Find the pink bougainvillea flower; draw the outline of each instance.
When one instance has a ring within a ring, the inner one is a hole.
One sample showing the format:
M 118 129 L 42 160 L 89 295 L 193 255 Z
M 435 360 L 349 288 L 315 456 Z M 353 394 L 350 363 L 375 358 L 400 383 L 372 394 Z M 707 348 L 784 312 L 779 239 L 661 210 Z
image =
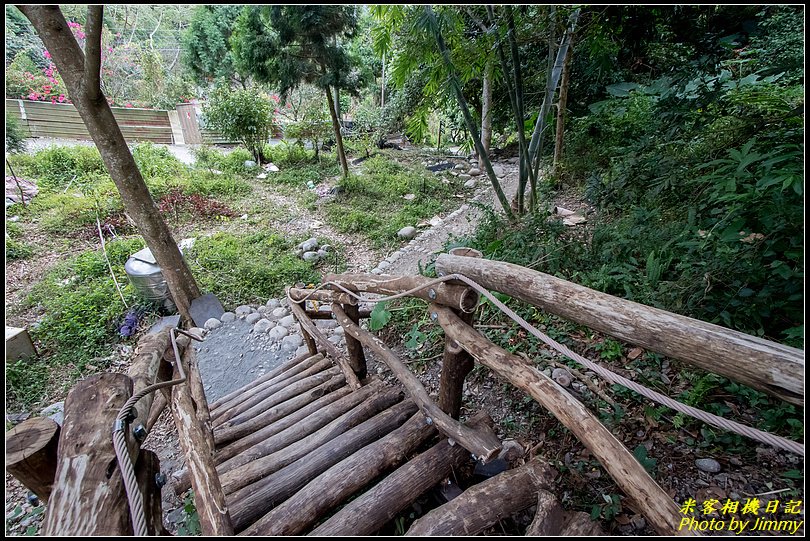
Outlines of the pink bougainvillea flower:
M 51 59 L 51 55 L 46 49 L 43 54 L 45 58 L 50 60 Z
M 61 103 L 65 101 L 66 99 L 65 95 L 64 94 L 60 94 L 58 97 L 58 101 Z

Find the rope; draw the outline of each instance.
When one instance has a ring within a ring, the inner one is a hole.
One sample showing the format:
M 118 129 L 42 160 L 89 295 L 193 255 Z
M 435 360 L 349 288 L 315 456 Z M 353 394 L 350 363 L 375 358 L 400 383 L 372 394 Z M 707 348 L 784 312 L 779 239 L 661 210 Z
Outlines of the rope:
M 197 337 L 181 329 L 171 328 L 170 333 L 172 346 L 175 357 L 175 364 L 181 377 L 178 379 L 154 384 L 143 389 L 128 399 L 119 412 L 113 427 L 113 445 L 118 463 L 120 468 L 127 497 L 135 536 L 147 536 L 146 518 L 143 506 L 143 497 L 138 486 L 133 464 L 127 449 L 125 431 L 129 423 L 134 420 L 133 413 L 135 404 L 144 397 L 157 390 L 185 382 L 187 378 L 182 366 L 175 332 L 179 332 L 195 340 L 200 341 Z
M 359 302 L 376 303 L 401 298 L 443 282 L 454 280 L 461 281 L 483 295 L 501 311 L 531 334 L 553 349 L 597 374 L 610 383 L 621 385 L 653 401 L 718 428 L 723 429 L 804 457 L 804 445 L 780 436 L 771 434 L 682 403 L 669 397 L 626 378 L 587 359 L 554 340 L 534 327 L 496 298 L 487 290 L 472 280 L 460 274 L 451 274 L 434 279 L 427 283 L 398 294 L 375 299 L 360 296 L 336 282 L 325 282 L 312 291 L 314 292 L 329 285 L 335 287 L 356 298 Z M 313 293 L 309 293 L 301 302 L 307 300 Z

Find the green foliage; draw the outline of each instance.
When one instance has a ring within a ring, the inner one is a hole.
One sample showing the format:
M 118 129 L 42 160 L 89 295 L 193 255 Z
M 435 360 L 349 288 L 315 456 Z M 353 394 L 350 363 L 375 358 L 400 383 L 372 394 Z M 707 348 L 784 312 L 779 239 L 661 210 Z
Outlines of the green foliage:
M 395 246 L 398 242 L 396 232 L 403 227 L 415 225 L 449 208 L 452 203 L 449 199 L 458 187 L 445 183 L 422 169 L 401 165 L 382 156 L 377 156 L 363 162 L 362 174 L 352 175 L 341 181 L 343 191 L 325 204 L 326 215 L 340 232 L 360 233 L 367 237 L 377 246 Z M 409 202 L 403 196 L 412 192 L 416 197 Z
M 5 122 L 6 129 L 5 136 L 5 145 L 7 153 L 18 153 L 25 150 L 25 140 L 27 137 L 26 131 L 15 116 L 7 114 Z
M 242 7 L 237 5 L 202 5 L 195 8 L 188 28 L 182 36 L 182 61 L 199 84 L 206 84 L 216 80 L 221 80 L 229 83 L 246 80 L 245 76 L 235 69 L 230 39 L 237 17 Z
M 265 144 L 269 139 L 273 126 L 273 107 L 268 99 L 254 90 L 232 90 L 221 84 L 211 94 L 208 101 L 203 105 L 203 113 L 207 125 L 220 132 L 227 138 L 239 141 L 250 151 L 255 161 L 260 162 L 264 159 L 262 153 Z
M 72 147 L 58 146 L 52 146 L 35 153 L 31 160 L 25 160 L 25 174 L 38 178 L 38 186 L 44 190 L 65 190 L 69 185 L 74 187 L 86 185 L 96 181 L 99 175 L 106 175 L 106 170 L 96 147 L 92 146 L 76 146 Z
M 262 301 L 281 294 L 286 286 L 299 282 L 314 283 L 319 281 L 319 273 L 309 264 L 296 257 L 293 253 L 295 245 L 303 239 L 293 239 L 274 232 L 264 231 L 242 235 L 220 232 L 208 237 L 198 239 L 187 257 L 190 267 L 202 290 L 214 293 L 225 305 L 235 305 Z
M 6 229 L 5 234 L 5 250 L 6 260 L 10 261 L 29 258 L 34 253 L 33 248 L 22 239 L 23 235 L 23 231 L 21 227 L 18 223 L 6 221 L 5 225 Z
M 178 525 L 178 535 L 185 536 L 198 536 L 202 534 L 199 516 L 194 501 L 194 491 L 190 489 L 183 501 L 183 517 L 181 521 Z
M 143 142 L 135 145 L 132 150 L 133 157 L 141 173 L 145 180 L 173 178 L 182 176 L 185 172 L 185 166 L 170 152 L 166 146 L 156 145 L 150 142 Z
M 392 315 L 387 306 L 388 302 L 378 302 L 375 306 L 370 315 L 369 330 L 374 331 L 379 331 L 387 325 L 390 320 Z

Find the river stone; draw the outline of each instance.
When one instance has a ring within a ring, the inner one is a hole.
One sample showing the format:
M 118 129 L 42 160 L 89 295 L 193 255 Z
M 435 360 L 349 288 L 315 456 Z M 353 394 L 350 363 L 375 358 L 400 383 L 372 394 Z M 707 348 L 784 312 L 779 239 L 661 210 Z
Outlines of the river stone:
M 288 334 L 288 330 L 283 326 L 278 325 L 269 330 L 268 335 L 272 341 L 276 341 L 281 339 Z
M 300 246 L 304 252 L 308 252 L 316 250 L 318 248 L 319 244 L 317 239 L 313 237 L 303 242 Z
M 222 326 L 222 322 L 219 320 L 215 318 L 209 318 L 204 324 L 204 328 L 208 330 L 212 330 L 218 328 Z
M 468 180 L 464 183 L 464 187 L 470 189 L 475 188 L 476 184 L 476 180 L 474 179 L 469 179 L 471 180 Z
M 253 312 L 253 310 L 250 306 L 246 305 L 242 305 L 238 307 L 237 307 L 235 311 L 236 316 L 241 317 L 247 316 L 249 314 Z
M 476 168 L 471 168 L 468 172 L 467 174 L 471 176 L 477 176 L 481 175 L 481 173 L 480 169 Z
M 232 312 L 226 312 L 221 316 L 220 320 L 224 323 L 227 322 L 231 322 L 235 320 L 236 319 L 236 315 Z
M 257 322 L 261 319 L 262 319 L 262 315 L 259 313 L 251 313 L 246 316 L 245 321 L 249 324 L 253 324 Z
M 286 308 L 279 306 L 272 311 L 272 316 L 279 319 L 288 315 L 290 311 Z
M 718 461 L 714 459 L 710 458 L 704 458 L 698 459 L 695 462 L 696 467 L 700 470 L 709 473 L 717 473 L 721 471 L 721 467 Z
M 274 327 L 275 323 L 270 321 L 266 319 L 262 319 L 255 323 L 253 328 L 253 332 L 258 334 L 266 332 Z
M 314 262 L 321 258 L 319 256 L 318 252 L 313 251 L 305 251 L 302 257 L 304 261 L 310 262 Z
M 267 307 L 273 309 L 278 308 L 280 305 L 279 299 L 269 299 L 266 304 Z
M 411 240 L 416 236 L 417 232 L 416 228 L 411 226 L 406 226 L 398 231 L 397 236 L 401 239 Z
M 295 319 L 293 315 L 287 315 L 279 320 L 278 324 L 288 329 L 293 325 L 295 324 Z
M 281 348 L 287 350 L 291 350 L 295 349 L 299 347 L 303 344 L 303 338 L 298 334 L 293 334 L 284 337 L 281 342 Z

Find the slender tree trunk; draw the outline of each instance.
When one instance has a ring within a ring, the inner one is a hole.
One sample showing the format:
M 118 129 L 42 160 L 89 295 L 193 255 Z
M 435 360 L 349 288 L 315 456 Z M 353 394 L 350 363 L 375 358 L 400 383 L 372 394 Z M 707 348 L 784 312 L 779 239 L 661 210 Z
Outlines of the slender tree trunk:
M 507 217 L 511 220 L 515 217 L 503 190 L 495 174 L 488 156 L 483 147 L 480 135 L 470 112 L 466 99 L 465 99 L 447 48 L 438 26 L 438 22 L 430 5 L 426 5 L 425 10 L 430 20 L 436 42 L 444 63 L 450 74 L 450 81 L 465 122 L 466 127 L 473 139 L 479 159 L 483 159 L 483 164 L 497 197 Z
M 490 57 L 486 63 L 483 75 L 483 79 L 481 119 L 481 133 L 482 145 L 486 153 L 489 153 L 492 136 L 492 117 L 491 113 L 492 99 L 492 82 L 493 62 Z M 484 167 L 482 158 L 479 157 L 479 164 L 482 169 Z
M 337 150 L 338 156 L 343 173 L 344 178 L 349 176 L 348 165 L 343 144 L 341 129 L 334 102 L 332 95 L 331 88 L 326 88 L 325 91 L 336 140 Z
M 555 144 L 553 163 L 553 176 L 556 178 L 558 174 L 558 169 L 562 154 L 564 134 L 565 113 L 567 104 L 568 88 L 570 80 L 570 68 L 573 46 L 570 46 L 566 54 L 562 74 L 558 104 Z
M 74 38 L 60 9 L 56 6 L 28 5 L 18 7 L 33 24 L 39 36 L 50 53 L 65 83 L 70 97 L 86 126 L 101 155 L 105 165 L 119 192 L 126 211 L 133 219 L 161 269 L 173 299 L 183 317 L 190 321 L 190 302 L 200 295 L 199 289 L 168 228 L 157 208 L 135 162 L 107 101 L 99 86 L 101 13 L 90 11 L 94 8 L 100 10 L 100 6 L 90 6 L 88 15 L 87 59 Z M 96 29 L 91 35 L 91 23 Z

